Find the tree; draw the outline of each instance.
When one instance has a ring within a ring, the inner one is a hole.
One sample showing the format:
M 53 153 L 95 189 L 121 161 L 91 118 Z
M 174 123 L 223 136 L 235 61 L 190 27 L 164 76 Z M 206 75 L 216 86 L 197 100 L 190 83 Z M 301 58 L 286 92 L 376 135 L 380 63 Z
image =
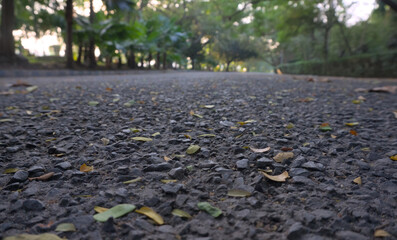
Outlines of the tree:
M 73 53 L 72 49 L 73 39 L 73 0 L 67 0 L 66 2 L 65 13 L 65 17 L 67 25 L 66 38 L 66 67 L 69 68 L 73 68 Z
M 8 63 L 15 63 L 15 53 L 14 38 L 12 32 L 14 28 L 15 17 L 14 12 L 14 0 L 2 0 L 2 10 L 0 32 L 1 33 L 0 40 L 0 61 Z

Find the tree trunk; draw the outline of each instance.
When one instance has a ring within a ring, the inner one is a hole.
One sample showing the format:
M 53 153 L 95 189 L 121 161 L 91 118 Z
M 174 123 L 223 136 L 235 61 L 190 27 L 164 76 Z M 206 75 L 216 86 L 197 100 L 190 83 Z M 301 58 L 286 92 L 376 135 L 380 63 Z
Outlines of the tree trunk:
M 65 16 L 67 24 L 66 41 L 66 59 L 67 59 L 66 63 L 66 67 L 69 68 L 73 68 L 73 60 L 72 41 L 72 36 L 73 32 L 72 28 L 73 22 L 73 0 L 67 0 L 66 3 L 65 12 Z
M 161 56 L 160 52 L 157 52 L 156 59 L 156 69 L 159 70 L 160 70 L 160 68 L 161 62 L 160 64 L 161 60 Z
M 122 65 L 122 61 L 121 52 L 118 57 L 118 69 L 121 69 Z
M 1 27 L 0 34 L 1 32 L 0 39 L 0 56 L 2 61 L 10 63 L 14 63 L 16 59 L 15 58 L 15 51 L 14 38 L 12 33 L 14 26 L 15 19 L 14 6 L 14 0 L 2 0 L 1 24 L 0 29 Z
M 143 53 L 140 59 L 141 65 L 142 70 L 144 67 L 144 58 Z
M 163 54 L 163 70 L 166 70 L 167 68 L 167 54 L 165 51 Z
M 194 58 L 191 59 L 192 63 L 192 70 L 195 70 L 195 62 Z
M 151 70 L 151 64 L 152 58 L 152 54 L 153 53 L 149 52 L 148 61 L 148 69 Z
M 95 53 L 95 44 L 94 37 L 92 36 L 90 36 L 89 45 L 89 68 L 95 68 L 97 64 L 96 62 Z M 90 0 L 90 14 L 89 18 L 91 26 L 94 23 L 95 13 L 93 9 L 93 0 Z
M 352 54 L 352 50 L 348 39 L 346 35 L 344 30 L 344 26 L 343 24 L 339 22 L 338 24 L 340 29 L 341 34 L 343 38 L 347 49 L 350 56 Z
M 82 60 L 83 48 L 83 44 L 81 41 L 79 44 L 78 52 L 78 56 L 76 62 L 78 65 L 82 65 L 81 58 Z
M 226 70 L 224 71 L 229 72 L 229 68 L 230 64 L 232 61 L 227 61 L 227 63 Z
M 132 69 L 136 69 L 137 68 L 137 64 L 135 58 L 135 54 L 133 49 L 130 49 L 127 61 L 128 67 Z
M 326 27 L 325 26 L 324 32 L 325 30 L 324 35 L 323 52 L 323 54 L 324 60 L 328 60 L 328 44 L 329 36 L 330 28 Z

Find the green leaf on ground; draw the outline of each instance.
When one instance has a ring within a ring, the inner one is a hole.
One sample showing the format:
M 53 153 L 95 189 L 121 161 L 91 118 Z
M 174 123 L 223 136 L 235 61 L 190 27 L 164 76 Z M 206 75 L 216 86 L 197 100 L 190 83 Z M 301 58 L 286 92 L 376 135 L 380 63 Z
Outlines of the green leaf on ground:
M 9 169 L 5 169 L 3 172 L 3 174 L 9 174 L 17 172 L 19 169 L 17 168 L 7 168 Z
M 135 104 L 135 101 L 133 100 L 131 100 L 123 104 L 125 107 L 130 107 Z
M 91 106 L 95 106 L 99 104 L 99 102 L 97 101 L 91 101 L 87 103 Z
M 205 211 L 209 214 L 215 218 L 220 216 L 222 213 L 222 211 L 218 208 L 214 207 L 210 204 L 207 202 L 199 202 L 197 205 L 199 209 Z
M 2 240 L 65 240 L 61 238 L 54 234 L 46 233 L 42 234 L 35 235 L 31 234 L 23 234 L 12 236 L 6 237 Z
M 118 205 L 117 205 L 104 212 L 96 214 L 92 217 L 97 221 L 102 222 L 106 222 L 110 217 L 117 218 L 118 218 L 134 210 L 135 210 L 136 206 L 131 204 L 120 204 Z
M 194 154 L 200 150 L 200 146 L 198 145 L 191 145 L 186 151 L 186 153 L 190 155 Z
M 189 219 L 193 217 L 188 213 L 182 210 L 178 209 L 174 209 L 172 212 L 172 213 L 174 216 L 178 216 L 183 218 L 187 218 Z
M 137 177 L 137 178 L 130 180 L 122 182 L 125 184 L 135 183 L 142 180 L 142 178 L 141 177 Z
M 233 197 L 248 197 L 252 194 L 249 192 L 244 190 L 236 189 L 232 189 L 228 191 L 227 195 Z
M 76 228 L 74 224 L 72 223 L 62 223 L 58 225 L 57 226 L 55 230 L 57 232 L 72 232 L 76 231 Z

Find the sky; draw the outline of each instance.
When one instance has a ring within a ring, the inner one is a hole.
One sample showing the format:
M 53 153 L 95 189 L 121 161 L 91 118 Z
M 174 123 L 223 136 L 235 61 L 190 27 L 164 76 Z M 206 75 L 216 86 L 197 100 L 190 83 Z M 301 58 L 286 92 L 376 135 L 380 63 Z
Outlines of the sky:
M 36 39 L 33 35 L 28 38 L 23 38 L 21 39 L 23 47 L 29 50 L 30 53 L 39 56 L 43 56 L 51 54 L 49 48 L 52 45 L 57 45 L 60 41 L 59 37 L 55 34 L 45 35 L 40 39 Z M 348 9 L 348 13 L 351 17 L 347 22 L 347 26 L 351 26 L 358 22 L 367 20 L 376 5 L 376 0 L 344 0 L 346 5 L 354 4 Z M 102 0 L 94 0 L 94 11 L 99 11 L 102 5 Z M 89 15 L 88 4 L 83 12 L 81 9 L 76 11 L 80 14 Z M 15 30 L 13 35 L 18 38 L 23 35 L 21 30 Z M 61 56 L 64 52 L 64 45 L 61 49 Z

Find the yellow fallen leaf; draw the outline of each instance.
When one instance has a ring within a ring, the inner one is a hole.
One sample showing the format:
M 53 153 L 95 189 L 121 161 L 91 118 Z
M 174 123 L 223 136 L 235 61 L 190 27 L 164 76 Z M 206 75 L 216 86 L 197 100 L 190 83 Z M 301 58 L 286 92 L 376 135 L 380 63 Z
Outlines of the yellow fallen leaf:
M 359 123 L 357 122 L 352 122 L 350 123 L 345 123 L 345 125 L 350 127 L 359 125 Z
M 177 182 L 177 180 L 171 179 L 162 179 L 161 182 L 164 183 L 173 183 Z
M 131 140 L 139 141 L 148 142 L 153 140 L 151 138 L 143 137 L 134 137 L 130 139 L 133 139 Z
M 83 172 L 88 172 L 93 171 L 94 167 L 92 166 L 87 166 L 85 163 L 80 166 L 80 171 Z
M 266 152 L 270 150 L 270 147 L 262 148 L 264 149 L 259 149 L 251 147 L 249 147 L 250 149 L 251 150 L 256 153 L 262 153 Z
M 338 137 L 336 136 L 331 134 L 331 138 L 336 139 Z
M 160 132 L 155 132 L 157 133 L 152 134 L 153 137 L 160 135 Z
M 261 171 L 262 174 L 267 178 L 273 181 L 280 182 L 285 182 L 288 177 L 289 179 L 289 175 L 287 171 L 284 171 L 282 174 L 273 176 L 268 174 L 265 172 Z
M 163 218 L 152 209 L 148 207 L 144 206 L 145 207 L 141 207 L 138 211 L 137 209 L 136 212 L 141 214 L 145 215 L 153 220 L 158 224 L 160 225 L 164 224 L 164 222 Z
M 397 111 L 393 111 L 393 113 L 395 117 L 396 119 L 397 117 Z
M 391 156 L 390 159 L 396 161 L 397 161 L 397 155 L 393 155 L 395 156 Z
M 63 239 L 54 234 L 49 233 L 45 233 L 43 234 L 34 235 L 32 234 L 21 234 L 13 236 L 5 237 L 4 240 L 61 240 Z
M 280 153 L 279 153 L 275 156 L 273 158 L 276 162 L 280 163 L 287 159 L 292 158 L 294 157 L 294 153 L 292 152 L 282 152 Z
M 353 182 L 359 185 L 363 184 L 362 183 L 362 181 L 361 177 L 358 177 L 354 179 Z
M 166 156 L 165 156 L 162 158 L 166 161 L 170 161 L 172 159 L 170 158 Z
M 142 180 L 142 178 L 141 177 L 137 177 L 137 178 L 130 180 L 122 182 L 125 184 L 135 183 Z
M 98 206 L 95 206 L 94 208 L 95 212 L 100 213 L 104 212 L 110 209 Z
M 282 75 L 282 71 L 279 69 L 276 70 L 278 75 Z
M 379 229 L 374 232 L 374 237 L 391 237 L 391 235 L 387 232 L 385 230 Z

